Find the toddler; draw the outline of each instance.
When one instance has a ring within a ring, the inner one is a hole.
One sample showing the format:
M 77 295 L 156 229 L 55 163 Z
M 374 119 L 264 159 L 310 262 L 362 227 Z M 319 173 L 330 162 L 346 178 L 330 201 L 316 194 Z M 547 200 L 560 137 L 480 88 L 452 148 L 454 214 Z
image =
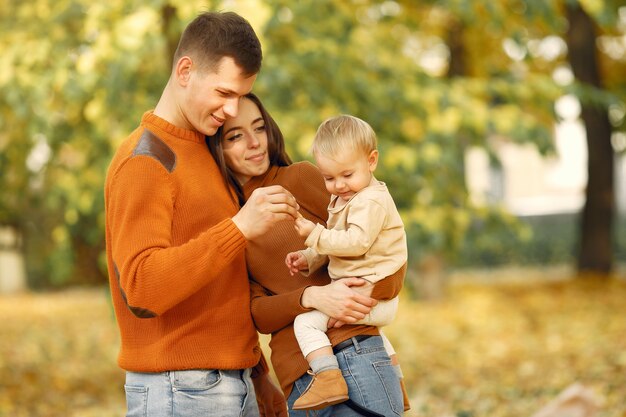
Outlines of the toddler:
M 288 254 L 285 261 L 292 275 L 298 272 L 307 274 L 328 263 L 328 271 L 331 279 L 336 280 L 349 277 L 359 277 L 374 283 L 398 271 L 407 261 L 407 242 L 403 224 L 394 202 L 385 185 L 373 176 L 378 160 L 376 136 L 370 125 L 358 118 L 345 114 L 325 120 L 318 129 L 312 147 L 313 156 L 325 182 L 326 188 L 332 195 L 328 208 L 329 215 L 327 228 L 300 217 L 296 221 L 296 231 L 305 239 L 306 249 Z M 315 310 L 299 315 L 294 322 L 294 331 L 301 349 L 315 376 L 307 389 L 294 404 L 293 409 L 318 409 L 348 400 L 348 390 L 326 334 L 329 316 Z M 398 297 L 388 301 L 380 301 L 366 318 L 356 323 L 382 327 L 390 323 L 397 311 Z M 395 353 L 391 345 L 381 331 L 386 350 L 391 357 Z M 399 364 L 394 367 L 401 379 Z

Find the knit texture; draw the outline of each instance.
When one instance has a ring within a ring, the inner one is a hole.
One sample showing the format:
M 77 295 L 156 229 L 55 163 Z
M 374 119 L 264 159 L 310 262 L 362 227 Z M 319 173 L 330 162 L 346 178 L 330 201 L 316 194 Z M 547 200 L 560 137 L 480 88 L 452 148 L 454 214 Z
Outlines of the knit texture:
M 306 277 L 300 274 L 291 277 L 284 262 L 287 253 L 305 248 L 304 240 L 295 232 L 293 220 L 286 220 L 278 224 L 263 236 L 248 243 L 246 250 L 246 258 L 251 279 L 252 299 L 252 312 L 257 329 L 262 333 L 271 335 L 271 362 L 282 389 L 287 397 L 291 393 L 293 382 L 306 373 L 309 366 L 301 352 L 293 331 L 293 321 L 298 314 L 311 310 L 301 307 L 300 300 L 306 286 L 325 285 L 331 281 L 325 266 Z M 265 175 L 253 178 L 244 187 L 244 193 L 247 199 L 256 188 L 279 184 L 289 190 L 296 198 L 300 207 L 300 213 L 306 218 L 316 223 L 325 223 L 328 216 L 327 209 L 330 197 L 324 186 L 323 178 L 315 166 L 307 162 L 301 162 L 285 167 L 271 167 Z M 406 265 L 395 274 L 380 281 L 375 285 L 372 297 L 385 300 L 397 296 L 402 286 L 406 269 Z M 335 345 L 355 335 L 379 335 L 377 327 L 358 325 L 347 325 L 337 329 L 330 329 L 327 334 L 332 344 Z
M 246 240 L 231 219 L 238 211 L 200 132 L 178 128 L 148 111 L 142 118 L 140 126 L 120 145 L 109 167 L 105 187 L 106 233 L 107 260 L 111 293 L 121 337 L 121 345 L 118 363 L 123 369 L 138 372 L 153 372 L 188 369 L 240 369 L 254 366 L 260 358 L 257 335 L 250 312 L 250 295 L 244 256 Z

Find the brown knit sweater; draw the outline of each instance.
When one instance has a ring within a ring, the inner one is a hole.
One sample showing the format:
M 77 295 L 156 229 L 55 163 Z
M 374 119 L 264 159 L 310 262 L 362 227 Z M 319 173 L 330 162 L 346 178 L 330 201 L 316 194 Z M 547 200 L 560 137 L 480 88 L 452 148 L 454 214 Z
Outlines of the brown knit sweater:
M 293 382 L 306 373 L 309 367 L 299 348 L 293 332 L 293 321 L 298 314 L 309 311 L 301 306 L 300 299 L 305 288 L 314 285 L 325 285 L 331 282 L 325 266 L 307 277 L 300 274 L 293 276 L 289 274 L 284 262 L 287 253 L 305 248 L 304 241 L 295 231 L 293 221 L 288 220 L 280 223 L 262 237 L 248 243 L 246 258 L 251 279 L 252 301 L 252 314 L 258 330 L 265 334 L 271 333 L 271 362 L 286 397 L 290 394 Z M 323 179 L 316 167 L 306 161 L 286 167 L 272 167 L 265 175 L 253 178 L 243 187 L 246 198 L 257 188 L 278 184 L 289 190 L 296 198 L 300 206 L 300 213 L 306 218 L 316 223 L 325 224 L 328 215 L 327 208 L 330 196 L 325 188 Z M 406 265 L 395 274 L 378 282 L 374 288 L 373 297 L 382 300 L 397 296 L 402 286 L 406 269 Z M 358 325 L 346 325 L 338 329 L 330 329 L 327 333 L 333 346 L 358 334 L 379 335 L 377 327 Z
M 260 359 L 257 335 L 250 312 L 250 292 L 244 257 L 246 239 L 230 219 L 238 210 L 200 133 L 179 128 L 147 111 L 142 118 L 140 126 L 121 144 L 110 165 L 105 185 L 106 239 L 107 259 L 111 292 L 121 337 L 121 347 L 117 363 L 124 369 L 139 372 L 153 372 L 199 368 L 212 369 L 240 369 L 254 366 Z

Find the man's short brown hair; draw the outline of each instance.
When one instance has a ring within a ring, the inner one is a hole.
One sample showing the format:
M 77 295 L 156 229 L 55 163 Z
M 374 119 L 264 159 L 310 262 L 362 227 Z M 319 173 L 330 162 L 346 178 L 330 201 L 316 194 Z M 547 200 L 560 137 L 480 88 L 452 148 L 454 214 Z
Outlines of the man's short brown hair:
M 205 12 L 196 17 L 184 30 L 175 53 L 173 65 L 183 56 L 189 56 L 201 71 L 216 71 L 222 58 L 227 57 L 233 58 L 236 64 L 241 67 L 245 76 L 251 76 L 258 73 L 261 67 L 262 53 L 260 42 L 256 34 L 248 21 L 234 12 Z

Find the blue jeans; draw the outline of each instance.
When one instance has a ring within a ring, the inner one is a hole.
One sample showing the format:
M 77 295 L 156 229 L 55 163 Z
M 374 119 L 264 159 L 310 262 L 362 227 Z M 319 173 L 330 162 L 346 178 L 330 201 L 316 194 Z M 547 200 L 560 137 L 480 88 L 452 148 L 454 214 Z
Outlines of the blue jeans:
M 259 417 L 259 413 L 254 390 L 250 376 L 250 369 L 244 370 L 197 370 L 171 371 L 159 373 L 143 373 L 127 372 L 125 386 L 127 405 L 127 417 Z
M 368 409 L 386 417 L 399 416 L 403 415 L 403 399 L 399 379 L 392 366 L 380 336 L 372 336 L 363 341 L 359 342 L 353 339 L 353 345 L 336 353 L 340 368 L 348 386 L 350 400 Z M 305 417 L 307 413 L 303 410 L 292 410 L 293 403 L 306 389 L 311 379 L 311 375 L 305 374 L 294 383 L 294 387 L 288 399 L 289 417 Z M 363 417 L 344 404 L 339 404 L 316 411 L 309 411 L 309 415 L 323 417 Z

